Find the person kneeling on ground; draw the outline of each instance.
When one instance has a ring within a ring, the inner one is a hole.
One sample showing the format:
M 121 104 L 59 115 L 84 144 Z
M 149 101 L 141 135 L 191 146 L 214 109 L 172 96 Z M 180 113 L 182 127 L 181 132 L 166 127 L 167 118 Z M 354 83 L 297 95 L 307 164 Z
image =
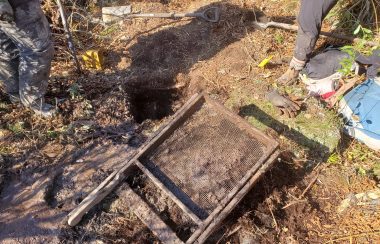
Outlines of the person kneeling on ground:
M 298 17 L 299 27 L 294 55 L 286 72 L 278 79 L 278 83 L 285 85 L 292 85 L 296 80 L 300 72 L 305 66 L 315 46 L 320 34 L 322 22 L 331 9 L 335 6 L 338 0 L 301 0 L 301 9 Z M 277 90 L 273 90 L 267 94 L 266 98 L 275 106 L 279 108 L 282 112 L 290 117 L 294 117 L 300 108 L 300 104 L 282 95 Z
M 0 0 L 0 79 L 5 91 L 8 95 L 12 103 L 21 102 L 25 107 L 29 108 L 38 115 L 45 117 L 50 117 L 56 112 L 52 105 L 45 103 L 44 97 L 46 92 L 54 49 L 51 39 L 51 34 L 49 24 L 41 8 L 39 0 Z

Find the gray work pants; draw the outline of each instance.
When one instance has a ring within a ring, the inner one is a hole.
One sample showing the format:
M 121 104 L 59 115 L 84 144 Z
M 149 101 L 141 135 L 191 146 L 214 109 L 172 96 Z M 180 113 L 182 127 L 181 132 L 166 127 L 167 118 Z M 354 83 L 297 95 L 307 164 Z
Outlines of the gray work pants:
M 299 27 L 294 54 L 294 56 L 297 60 L 306 62 L 310 57 L 320 33 L 321 29 L 322 22 L 331 9 L 335 6 L 338 0 L 301 0 L 301 7 L 300 12 L 298 17 Z
M 7 94 L 14 96 L 20 97 L 21 101 L 25 106 L 29 106 L 45 96 L 53 54 L 53 48 L 49 24 L 41 8 L 39 0 L 30 0 L 13 8 L 14 12 L 15 22 L 0 21 L 0 79 Z

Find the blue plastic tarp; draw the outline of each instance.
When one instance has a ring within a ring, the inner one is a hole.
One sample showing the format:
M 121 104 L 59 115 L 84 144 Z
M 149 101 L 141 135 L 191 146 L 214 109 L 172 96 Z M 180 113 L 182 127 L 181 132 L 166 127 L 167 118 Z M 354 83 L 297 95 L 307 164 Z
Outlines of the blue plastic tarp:
M 340 103 L 340 112 L 345 119 L 345 132 L 351 136 L 361 141 L 373 149 L 380 150 L 380 77 L 373 79 L 369 79 L 356 87 L 343 97 Z

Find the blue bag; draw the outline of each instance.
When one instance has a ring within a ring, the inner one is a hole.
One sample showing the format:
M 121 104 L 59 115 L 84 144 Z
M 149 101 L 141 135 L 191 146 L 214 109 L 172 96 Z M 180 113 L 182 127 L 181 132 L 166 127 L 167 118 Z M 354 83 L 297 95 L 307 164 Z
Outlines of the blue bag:
M 348 93 L 344 97 L 340 102 L 340 112 L 345 119 L 344 131 L 349 135 L 361 141 L 374 150 L 380 150 L 380 77 L 373 79 L 369 79 L 359 85 Z

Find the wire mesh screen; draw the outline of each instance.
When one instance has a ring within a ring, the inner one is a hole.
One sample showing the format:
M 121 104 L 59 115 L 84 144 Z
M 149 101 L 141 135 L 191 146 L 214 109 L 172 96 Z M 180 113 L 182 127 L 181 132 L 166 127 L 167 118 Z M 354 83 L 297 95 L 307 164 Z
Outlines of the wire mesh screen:
M 195 203 L 205 212 L 209 214 L 217 207 L 219 206 L 220 202 L 238 183 L 244 177 L 248 170 L 254 166 L 264 154 L 265 146 L 212 107 L 211 105 L 204 103 L 200 109 L 187 119 L 185 123 L 178 128 L 161 144 L 141 161 L 154 174 L 154 168 L 159 168 L 160 174 L 155 176 L 160 179 L 163 173 Z M 173 187 L 166 185 L 169 189 Z

